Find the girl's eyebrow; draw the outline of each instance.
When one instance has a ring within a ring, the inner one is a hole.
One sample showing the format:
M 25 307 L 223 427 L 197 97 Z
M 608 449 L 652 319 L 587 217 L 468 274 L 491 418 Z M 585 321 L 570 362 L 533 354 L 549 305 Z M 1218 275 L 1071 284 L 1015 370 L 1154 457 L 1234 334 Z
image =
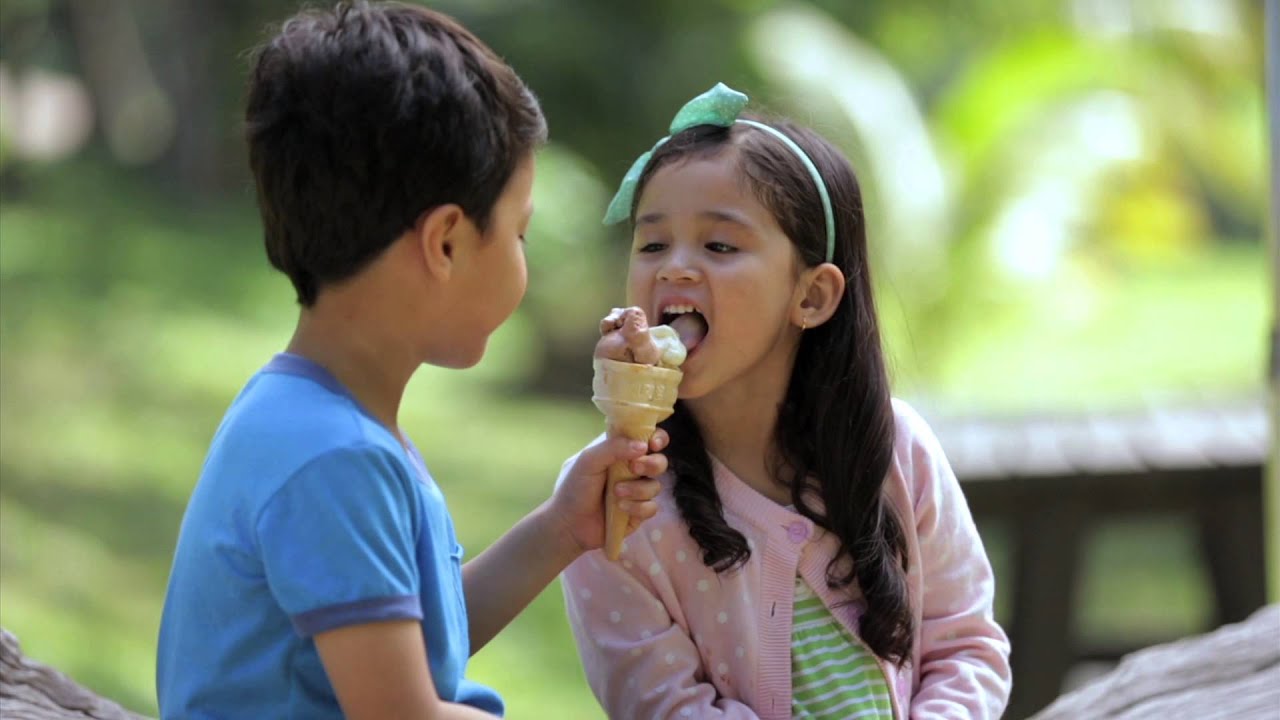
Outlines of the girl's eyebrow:
M 660 224 L 665 221 L 666 217 L 665 213 L 655 212 L 651 212 L 637 217 L 635 224 L 637 225 L 635 226 Z
M 697 214 L 700 220 L 708 220 L 712 222 L 728 222 L 755 231 L 756 225 L 744 214 L 731 208 L 715 208 L 701 211 Z M 637 227 L 644 225 L 656 225 L 665 222 L 667 218 L 666 214 L 661 212 L 650 212 L 637 217 L 635 223 Z
M 728 222 L 752 230 L 756 230 L 756 224 L 750 220 L 748 216 L 736 210 L 729 208 L 717 208 L 703 211 L 698 214 L 700 218 L 708 219 L 714 222 Z

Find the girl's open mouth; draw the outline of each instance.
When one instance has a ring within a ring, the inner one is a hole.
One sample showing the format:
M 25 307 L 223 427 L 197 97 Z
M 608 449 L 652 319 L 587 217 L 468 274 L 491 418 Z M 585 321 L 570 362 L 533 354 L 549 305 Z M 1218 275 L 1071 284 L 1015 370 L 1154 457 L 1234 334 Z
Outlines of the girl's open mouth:
M 709 325 L 704 316 L 698 311 L 690 306 L 670 306 L 661 316 L 661 321 L 674 329 L 688 352 L 692 353 L 696 347 L 702 343 L 709 331 Z

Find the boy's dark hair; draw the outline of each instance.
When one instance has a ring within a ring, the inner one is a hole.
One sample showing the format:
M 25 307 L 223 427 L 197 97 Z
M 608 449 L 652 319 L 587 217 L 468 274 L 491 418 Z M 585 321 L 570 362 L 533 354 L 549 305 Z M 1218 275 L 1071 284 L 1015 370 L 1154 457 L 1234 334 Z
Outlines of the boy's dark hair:
M 853 169 L 841 153 L 817 134 L 786 121 L 769 122 L 800 146 L 819 170 L 829 192 L 834 212 L 836 239 L 833 262 L 845 273 L 846 287 L 835 313 L 827 322 L 803 333 L 775 431 L 774 476 L 789 484 L 793 503 L 799 512 L 838 537 L 841 548 L 826 570 L 829 587 L 859 592 L 866 607 L 859 634 L 876 655 L 901 664 L 911 655 L 913 622 L 908 600 L 906 538 L 901 520 L 883 497 L 882 488 L 890 472 L 895 438 L 895 422 L 874 303 L 861 194 Z M 705 125 L 682 131 L 656 150 L 637 186 L 635 204 L 652 175 L 663 166 L 695 158 L 710 158 L 735 153 L 744 181 L 794 244 L 802 264 L 809 268 L 825 262 L 826 230 L 820 195 L 797 155 L 774 137 L 750 126 L 736 123 L 728 128 Z M 681 514 L 702 551 L 704 564 L 722 573 L 744 563 L 751 552 L 744 536 L 726 522 L 703 439 L 693 418 L 680 401 L 673 416 L 663 423 L 671 438 L 667 453 L 677 480 L 673 492 Z M 820 512 L 813 502 L 815 494 L 824 509 Z
M 359 1 L 339 4 L 333 11 L 307 10 L 286 21 L 276 35 L 257 51 L 249 84 L 246 123 L 250 167 L 254 173 L 268 259 L 291 279 L 301 306 L 313 305 L 320 287 L 355 275 L 415 222 L 425 210 L 455 202 L 483 232 L 496 201 L 520 160 L 546 139 L 546 124 L 537 100 L 512 69 L 481 41 L 448 16 L 417 6 Z

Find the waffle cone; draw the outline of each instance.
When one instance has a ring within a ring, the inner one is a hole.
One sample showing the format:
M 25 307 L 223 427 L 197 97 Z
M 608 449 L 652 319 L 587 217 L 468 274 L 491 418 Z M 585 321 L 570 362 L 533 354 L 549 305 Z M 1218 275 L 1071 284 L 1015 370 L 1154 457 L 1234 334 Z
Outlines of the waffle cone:
M 609 434 L 622 436 L 647 443 L 660 422 L 672 414 L 683 374 L 680 370 L 597 358 L 594 361 L 593 402 L 605 416 Z M 618 501 L 615 491 L 616 483 L 636 477 L 625 463 L 617 463 L 608 470 L 605 506 L 605 554 L 612 561 L 617 561 L 629 524 L 629 517 L 617 507 Z

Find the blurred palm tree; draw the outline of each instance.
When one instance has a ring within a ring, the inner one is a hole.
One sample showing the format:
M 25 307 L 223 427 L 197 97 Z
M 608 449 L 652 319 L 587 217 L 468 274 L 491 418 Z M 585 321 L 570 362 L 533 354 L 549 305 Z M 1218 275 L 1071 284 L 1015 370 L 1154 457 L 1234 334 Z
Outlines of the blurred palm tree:
M 969 372 L 974 330 L 1009 325 L 1005 338 L 1035 343 L 1036 337 L 1106 327 L 1105 313 L 1127 298 L 1124 286 L 1144 283 L 1149 272 L 1206 264 L 1233 245 L 1259 246 L 1263 200 L 1263 147 L 1258 7 L 1248 3 L 1075 3 L 1039 3 L 1040 13 L 1009 19 L 992 3 L 968 26 L 1007 26 L 986 41 L 969 46 L 925 97 L 882 49 L 915 42 L 954 20 L 941 12 L 911 18 L 919 24 L 902 26 L 887 11 L 863 20 L 878 36 L 874 45 L 848 28 L 852 26 L 809 6 L 788 6 L 760 15 L 747 32 L 754 60 L 787 110 L 834 136 L 865 171 L 871 230 L 882 269 L 887 323 L 907 345 L 909 381 L 946 383 L 945 372 Z M 1252 339 L 1180 347 L 1190 336 L 1213 337 L 1220 317 L 1179 318 L 1157 315 L 1159 342 L 1146 345 L 1147 355 L 1128 353 L 1129 363 L 1201 364 L 1204 352 L 1256 355 L 1266 330 L 1259 325 Z M 1070 361 L 1083 364 L 1107 348 L 1085 347 Z M 1173 283 L 1157 291 L 1165 300 L 1188 289 Z M 1111 328 L 1103 332 L 1139 332 L 1151 338 L 1152 328 Z

